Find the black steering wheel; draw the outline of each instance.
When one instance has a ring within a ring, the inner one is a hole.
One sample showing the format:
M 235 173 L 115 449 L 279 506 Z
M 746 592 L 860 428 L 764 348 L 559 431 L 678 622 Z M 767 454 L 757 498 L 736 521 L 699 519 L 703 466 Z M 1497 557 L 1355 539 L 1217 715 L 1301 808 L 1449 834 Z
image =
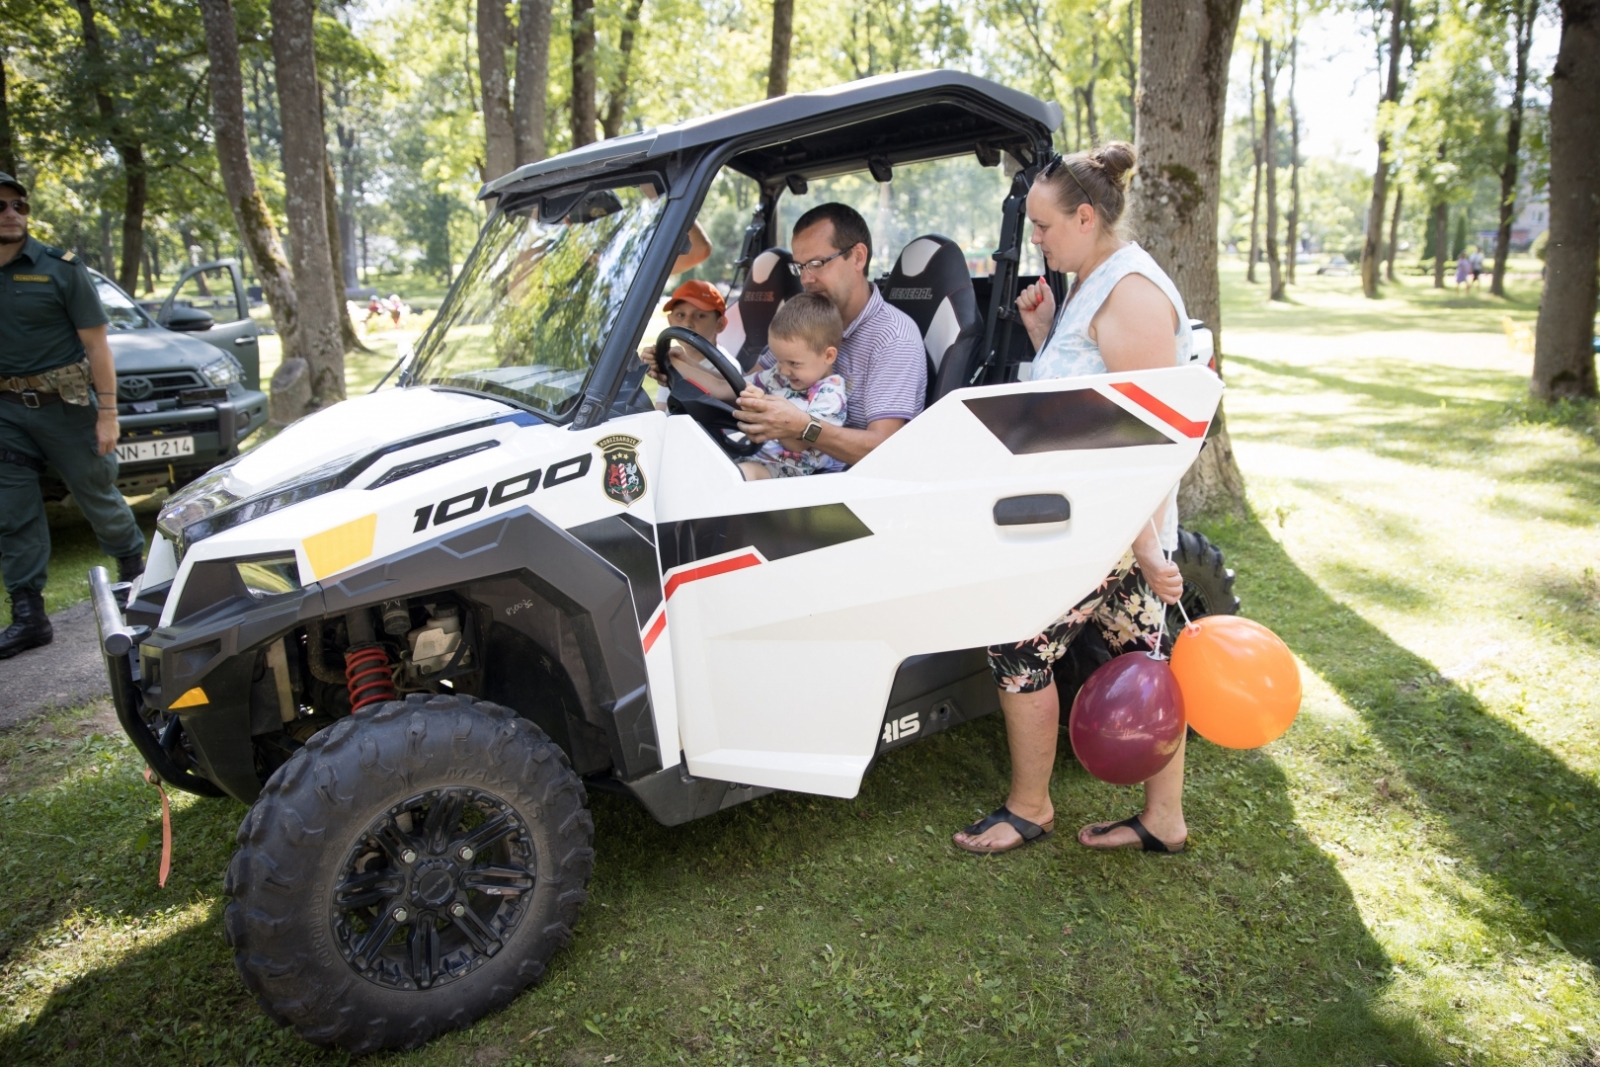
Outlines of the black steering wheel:
M 710 341 L 686 328 L 674 326 L 663 329 L 656 342 L 655 357 L 657 368 L 668 380 L 668 414 L 687 414 L 703 427 L 729 455 L 738 458 L 749 457 L 762 447 L 746 435 L 734 416 L 735 406 L 712 395 L 683 375 L 673 365 L 669 354 L 672 342 L 677 341 L 705 357 L 728 384 L 736 397 L 746 386 L 745 378 L 737 366 Z

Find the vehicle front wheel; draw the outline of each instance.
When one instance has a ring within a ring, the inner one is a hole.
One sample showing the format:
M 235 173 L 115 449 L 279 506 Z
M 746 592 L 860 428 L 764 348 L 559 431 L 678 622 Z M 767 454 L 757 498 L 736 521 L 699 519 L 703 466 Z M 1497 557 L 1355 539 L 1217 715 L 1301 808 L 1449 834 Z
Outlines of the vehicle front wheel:
M 504 707 L 466 697 L 419 695 L 364 710 L 316 736 L 270 778 L 240 829 L 226 881 L 225 931 L 241 976 L 270 1017 L 314 1043 L 358 1053 L 412 1047 L 497 1009 L 544 975 L 549 959 L 571 939 L 592 867 L 592 827 L 583 787 L 561 751 L 538 727 Z

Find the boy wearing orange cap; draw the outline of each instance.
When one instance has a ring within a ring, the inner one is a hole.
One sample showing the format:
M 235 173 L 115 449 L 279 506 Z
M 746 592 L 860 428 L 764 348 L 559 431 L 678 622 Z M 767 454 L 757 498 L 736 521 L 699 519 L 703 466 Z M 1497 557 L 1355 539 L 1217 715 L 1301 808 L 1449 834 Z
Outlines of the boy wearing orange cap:
M 727 327 L 726 303 L 721 293 L 711 283 L 701 280 L 689 280 L 677 287 L 663 308 L 670 325 L 688 329 L 716 345 L 718 335 Z M 675 345 L 671 355 L 679 371 L 698 384 L 721 383 L 722 378 L 703 357 L 696 356 Z M 641 348 L 640 357 L 654 369 L 654 345 Z

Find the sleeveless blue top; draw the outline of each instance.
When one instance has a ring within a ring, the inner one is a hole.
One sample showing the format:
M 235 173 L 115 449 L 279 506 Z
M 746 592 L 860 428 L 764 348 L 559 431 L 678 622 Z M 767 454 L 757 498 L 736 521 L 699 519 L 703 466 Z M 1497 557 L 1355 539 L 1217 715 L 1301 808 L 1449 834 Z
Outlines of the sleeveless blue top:
M 1065 303 L 1058 312 L 1052 330 L 1033 361 L 1031 381 L 1108 373 L 1097 343 L 1088 333 L 1094 318 L 1117 283 L 1130 274 L 1140 274 L 1158 286 L 1177 312 L 1176 365 L 1184 365 L 1192 359 L 1193 347 L 1192 331 L 1181 296 L 1169 276 L 1140 245 L 1129 241 L 1085 277 L 1075 279 Z M 1176 551 L 1178 519 L 1174 487 L 1159 540 L 1168 552 Z

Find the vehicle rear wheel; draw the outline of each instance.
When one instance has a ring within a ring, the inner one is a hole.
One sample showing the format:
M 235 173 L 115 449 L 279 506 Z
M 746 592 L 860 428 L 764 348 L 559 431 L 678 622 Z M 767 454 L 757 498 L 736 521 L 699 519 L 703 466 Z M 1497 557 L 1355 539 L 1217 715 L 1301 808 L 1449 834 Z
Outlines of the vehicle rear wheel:
M 1240 600 L 1234 593 L 1235 576 L 1233 570 L 1226 568 L 1222 552 L 1201 533 L 1180 528 L 1178 532 L 1178 547 L 1172 558 L 1178 566 L 1185 583 L 1180 600 L 1183 611 L 1176 605 L 1167 607 L 1167 634 L 1166 650 L 1170 653 L 1170 643 L 1182 631 L 1185 611 L 1190 620 L 1206 615 L 1239 613 Z
M 592 827 L 583 786 L 562 752 L 538 727 L 504 707 L 466 697 L 417 695 L 360 712 L 314 737 L 271 777 L 241 827 L 226 882 L 225 930 L 241 976 L 268 1015 L 309 1041 L 359 1054 L 385 1048 L 409 1048 L 496 1010 L 542 976 L 551 957 L 570 940 L 592 867 Z

